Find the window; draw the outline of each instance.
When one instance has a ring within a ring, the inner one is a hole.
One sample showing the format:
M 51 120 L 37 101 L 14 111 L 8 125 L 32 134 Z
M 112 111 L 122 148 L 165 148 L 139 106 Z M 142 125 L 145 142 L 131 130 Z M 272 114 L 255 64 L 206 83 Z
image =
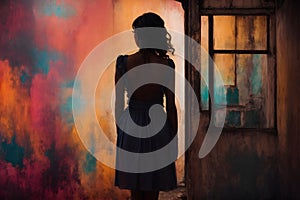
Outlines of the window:
M 219 112 L 226 108 L 225 127 L 242 128 L 274 128 L 274 67 L 273 56 L 270 52 L 270 15 L 210 15 L 201 17 L 201 45 L 208 53 L 213 60 L 214 64 L 209 62 L 208 54 L 201 54 L 201 110 L 209 110 L 213 116 L 215 126 L 220 126 L 219 119 L 224 112 Z M 223 79 L 224 87 L 220 88 L 220 84 L 215 78 L 217 68 Z M 203 76 L 206 76 L 209 83 L 205 83 Z M 221 94 L 226 97 L 226 100 L 220 98 Z M 211 110 L 213 102 L 215 110 Z M 208 88 L 213 92 L 209 95 Z

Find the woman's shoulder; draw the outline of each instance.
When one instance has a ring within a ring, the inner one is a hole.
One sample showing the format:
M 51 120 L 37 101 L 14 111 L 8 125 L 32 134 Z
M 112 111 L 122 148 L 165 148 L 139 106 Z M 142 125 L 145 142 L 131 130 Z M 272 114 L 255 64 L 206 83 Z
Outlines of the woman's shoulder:
M 171 68 L 175 68 L 175 64 L 173 60 L 172 59 L 168 57 L 167 59 L 168 63 L 168 64 Z
M 129 55 L 119 55 L 117 58 L 117 63 L 116 61 L 117 66 L 123 63 L 127 60 L 128 56 Z
M 135 56 L 139 53 L 137 51 L 136 53 L 123 55 L 119 55 L 117 58 L 117 66 L 119 64 L 126 63 L 128 59 L 132 59 L 136 57 Z
M 138 52 L 135 52 L 135 53 L 127 55 L 119 55 L 117 58 L 117 66 L 123 67 L 127 65 L 127 62 L 134 63 L 138 63 L 144 60 L 144 56 Z M 173 60 L 168 56 L 167 57 L 163 57 L 157 56 L 160 58 L 158 59 L 156 58 L 154 62 L 165 64 L 166 64 L 172 68 L 175 68 L 175 64 Z
M 126 71 L 126 66 L 128 55 L 120 55 L 117 57 L 116 64 L 116 72 L 122 74 L 124 74 Z

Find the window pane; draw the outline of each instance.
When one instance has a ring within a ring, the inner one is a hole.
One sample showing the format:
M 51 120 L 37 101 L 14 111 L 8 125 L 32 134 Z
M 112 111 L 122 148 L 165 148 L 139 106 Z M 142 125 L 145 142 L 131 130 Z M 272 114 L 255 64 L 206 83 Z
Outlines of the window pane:
M 220 49 L 229 50 L 236 49 L 236 39 L 235 34 L 236 36 L 235 25 L 235 16 L 215 16 L 213 17 L 214 21 L 214 49 Z
M 255 99 L 257 99 L 262 98 L 262 94 L 263 76 L 267 76 L 261 72 L 266 71 L 261 69 L 268 67 L 267 66 L 267 55 L 263 54 L 241 54 L 236 56 L 237 62 L 237 85 L 240 92 L 239 93 L 239 101 L 241 105 L 247 105 L 253 101 Z
M 201 109 L 204 110 L 208 110 L 209 106 L 209 101 L 208 82 L 208 68 L 209 62 L 208 43 L 208 17 L 206 16 L 201 16 L 201 61 L 201 78 L 200 76 L 201 82 Z M 207 80 L 207 83 L 204 81 Z
M 214 49 L 217 50 L 267 50 L 267 16 L 214 16 Z
M 268 49 L 267 48 L 267 20 L 266 16 L 238 16 L 236 17 L 237 27 L 237 49 L 264 50 Z
M 216 66 L 215 69 L 215 74 L 216 74 L 218 70 L 222 77 L 224 85 L 235 85 L 235 55 L 233 54 L 215 54 L 214 57 L 214 61 Z
M 220 83 L 215 82 L 215 103 L 216 105 L 215 122 L 217 126 L 220 126 L 220 122 L 221 116 L 225 112 L 222 112 L 222 106 L 224 102 L 218 101 L 218 96 L 222 92 L 226 97 L 227 106 L 225 122 L 225 127 L 233 127 L 256 128 L 265 128 L 267 119 L 265 115 L 266 111 L 266 107 L 264 104 L 266 96 L 261 88 L 266 84 L 268 74 L 266 69 L 267 65 L 267 54 L 235 54 L 236 60 L 236 85 L 224 85 L 225 90 L 226 91 L 220 91 Z M 227 60 L 224 59 L 220 59 L 220 63 Z
M 209 39 L 208 32 L 208 17 L 206 16 L 201 16 L 201 47 L 208 52 Z

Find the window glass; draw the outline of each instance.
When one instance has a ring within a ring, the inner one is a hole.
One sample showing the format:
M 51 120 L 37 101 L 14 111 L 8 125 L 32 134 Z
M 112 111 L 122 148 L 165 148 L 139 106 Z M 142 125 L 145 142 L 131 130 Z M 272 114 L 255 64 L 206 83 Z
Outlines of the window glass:
M 217 50 L 267 50 L 267 16 L 214 16 L 214 49 Z

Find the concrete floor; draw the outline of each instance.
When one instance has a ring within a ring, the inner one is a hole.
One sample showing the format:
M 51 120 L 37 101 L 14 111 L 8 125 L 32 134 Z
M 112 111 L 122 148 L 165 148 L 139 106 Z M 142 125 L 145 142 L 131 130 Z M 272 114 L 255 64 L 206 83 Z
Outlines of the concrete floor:
M 159 199 L 160 200 L 184 200 L 188 199 L 186 197 L 186 192 L 185 187 L 184 185 L 180 185 L 176 190 L 174 190 L 167 192 L 160 192 Z

